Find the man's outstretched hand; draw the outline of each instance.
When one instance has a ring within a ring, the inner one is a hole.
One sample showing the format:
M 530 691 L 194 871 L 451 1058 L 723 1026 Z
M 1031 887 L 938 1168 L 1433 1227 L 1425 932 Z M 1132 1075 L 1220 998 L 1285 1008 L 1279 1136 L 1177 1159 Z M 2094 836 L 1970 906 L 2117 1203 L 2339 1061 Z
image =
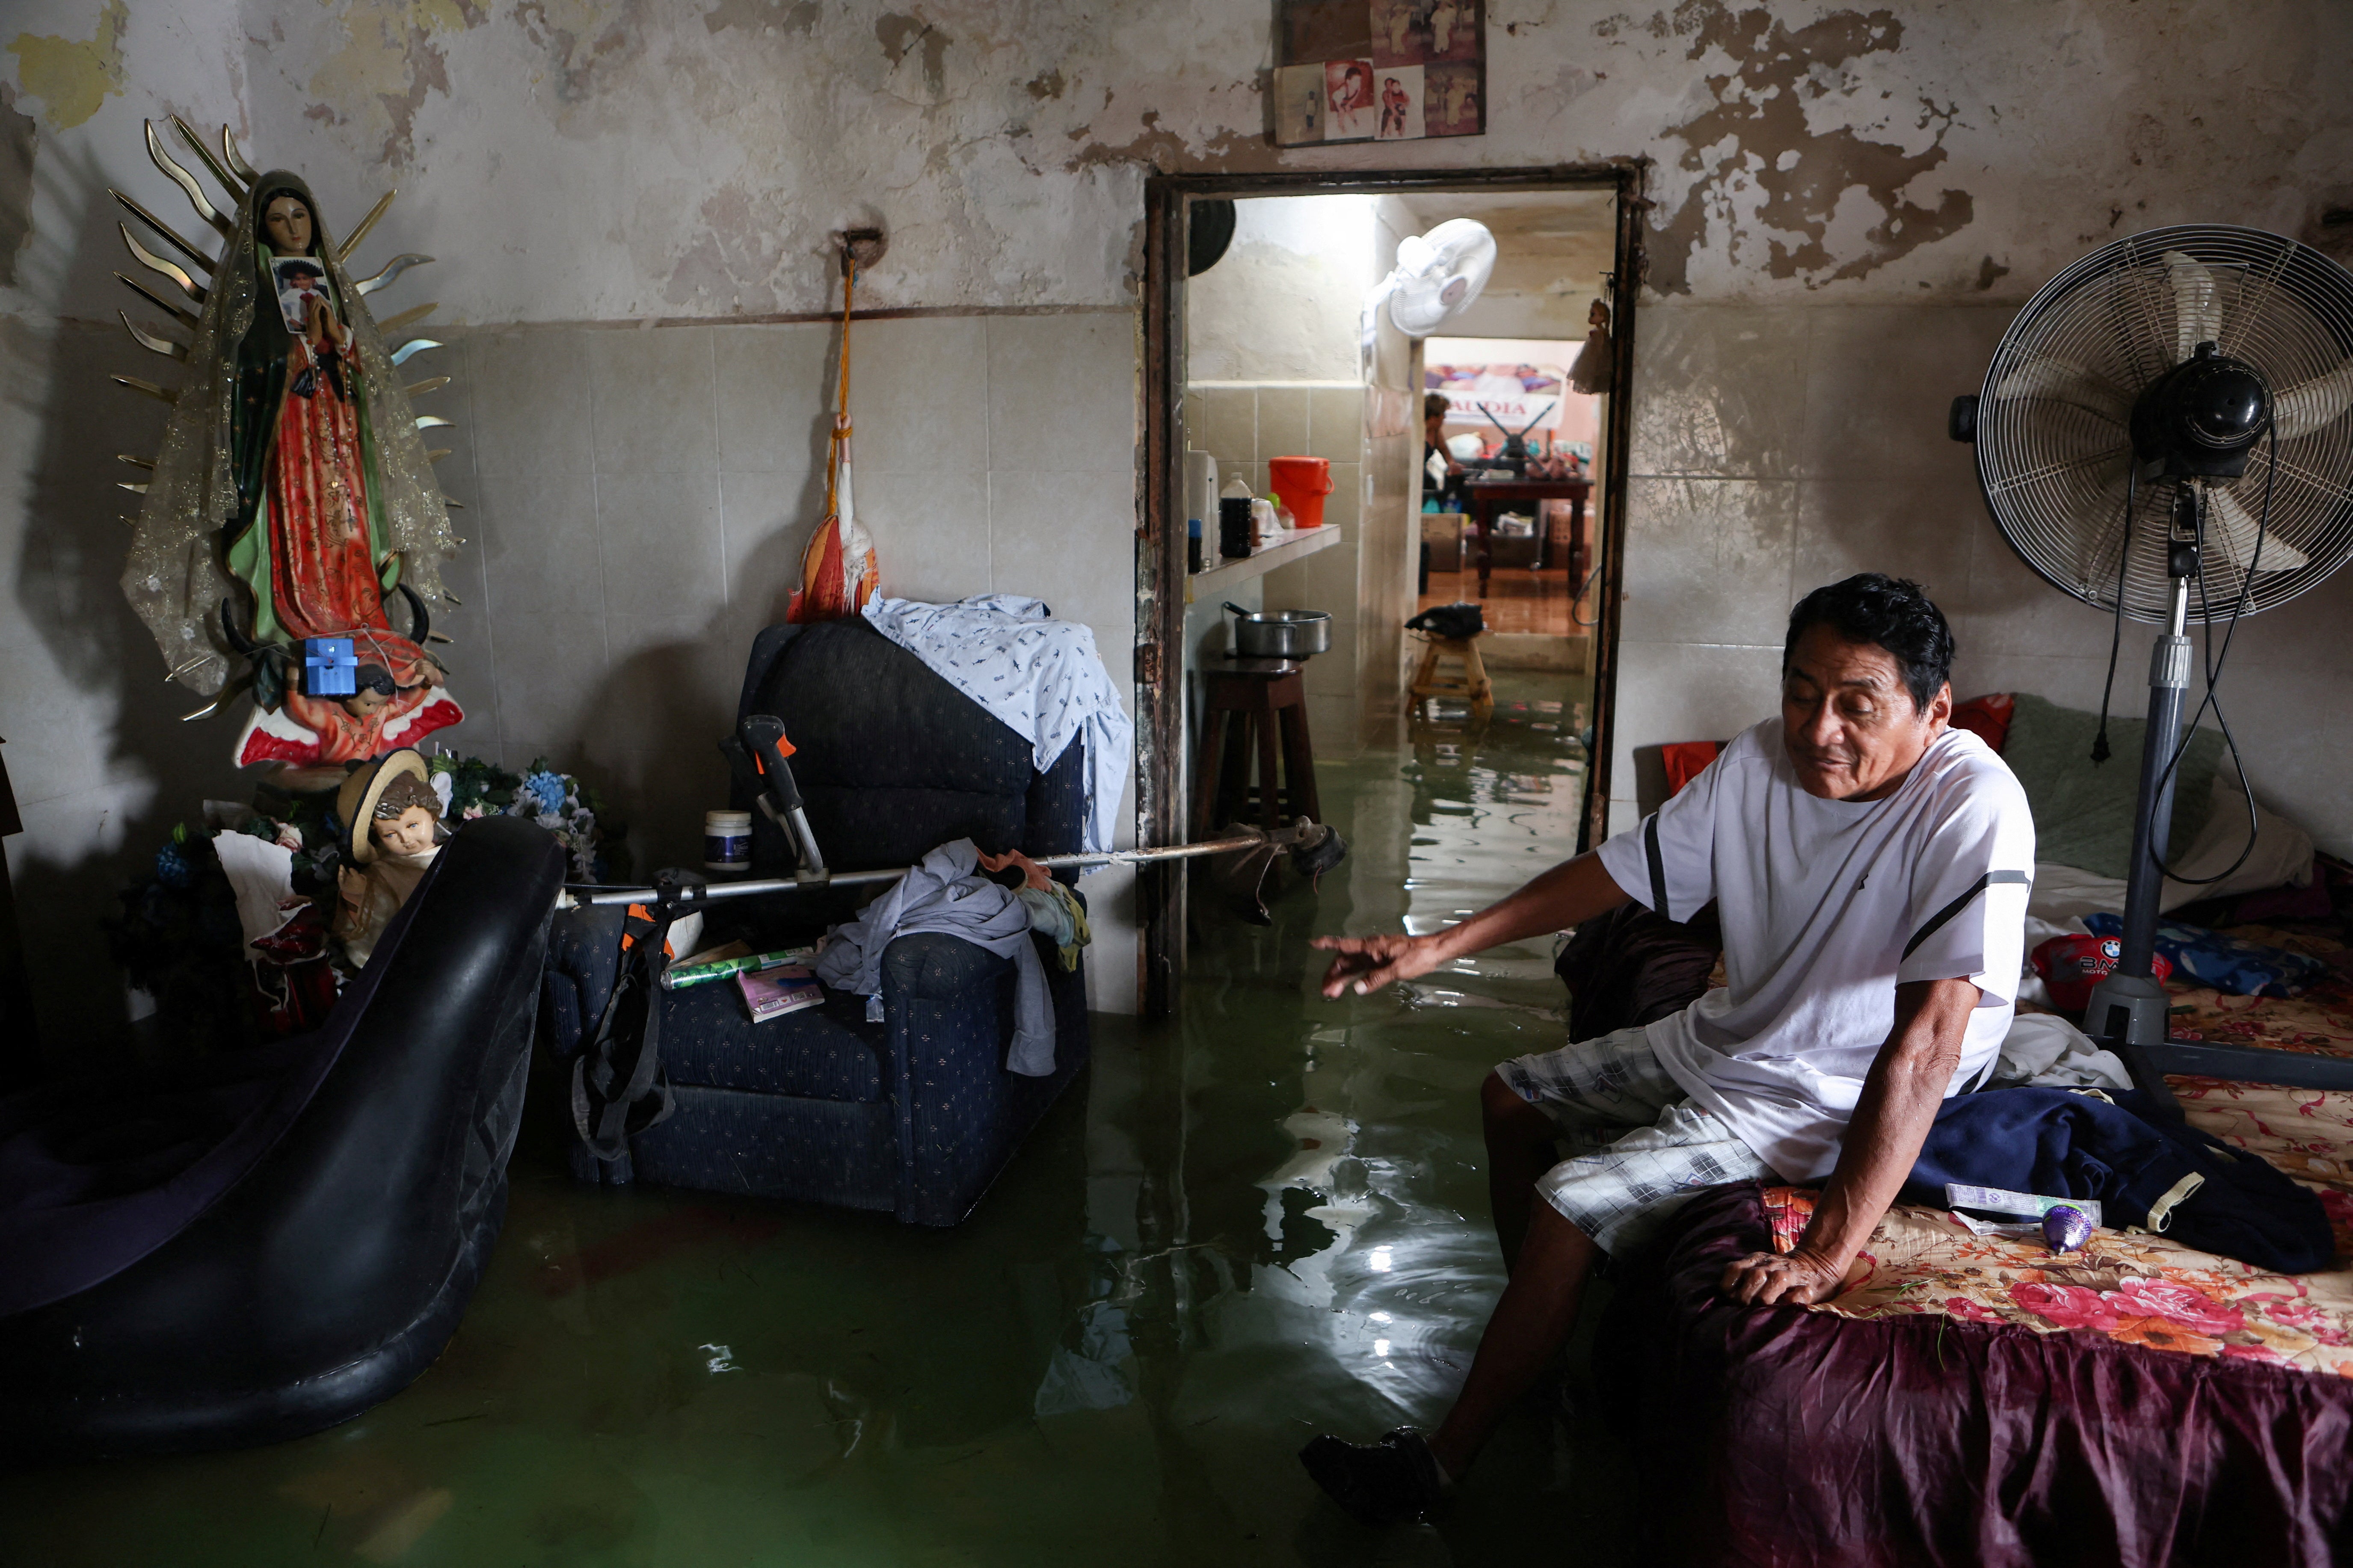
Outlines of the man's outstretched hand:
M 1322 990 L 1325 998 L 1335 998 L 1351 990 L 1362 995 L 1393 983 L 1431 972 L 1442 962 L 1433 938 L 1395 934 L 1384 934 L 1366 938 L 1317 937 L 1311 946 L 1336 954 L 1324 978 Z
M 1805 1306 L 1825 1300 L 1838 1293 L 1846 1269 L 1832 1267 L 1829 1259 L 1801 1248 L 1788 1255 L 1753 1252 L 1727 1267 L 1718 1288 L 1724 1295 L 1744 1304 L 1784 1304 Z

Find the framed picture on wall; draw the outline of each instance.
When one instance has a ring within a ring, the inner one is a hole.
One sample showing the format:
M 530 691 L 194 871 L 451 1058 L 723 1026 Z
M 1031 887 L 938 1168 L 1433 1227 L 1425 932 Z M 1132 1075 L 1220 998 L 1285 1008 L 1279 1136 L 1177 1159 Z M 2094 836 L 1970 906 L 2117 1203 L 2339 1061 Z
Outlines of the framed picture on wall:
M 1272 76 L 1274 140 L 1278 145 L 1470 135 L 1484 132 L 1484 0 L 1278 0 L 1278 37 L 1282 58 Z

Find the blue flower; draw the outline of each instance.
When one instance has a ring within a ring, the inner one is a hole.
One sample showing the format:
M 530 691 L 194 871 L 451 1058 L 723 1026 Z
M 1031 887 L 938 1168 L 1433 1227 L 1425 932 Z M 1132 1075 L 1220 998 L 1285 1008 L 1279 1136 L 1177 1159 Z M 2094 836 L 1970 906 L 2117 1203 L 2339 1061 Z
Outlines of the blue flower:
M 154 866 L 158 880 L 166 886 L 178 889 L 189 888 L 193 880 L 193 868 L 177 843 L 167 843 L 156 852 Z
M 566 781 L 563 775 L 551 772 L 543 771 L 528 775 L 522 786 L 522 792 L 532 797 L 537 805 L 539 814 L 552 814 L 562 810 L 567 792 Z

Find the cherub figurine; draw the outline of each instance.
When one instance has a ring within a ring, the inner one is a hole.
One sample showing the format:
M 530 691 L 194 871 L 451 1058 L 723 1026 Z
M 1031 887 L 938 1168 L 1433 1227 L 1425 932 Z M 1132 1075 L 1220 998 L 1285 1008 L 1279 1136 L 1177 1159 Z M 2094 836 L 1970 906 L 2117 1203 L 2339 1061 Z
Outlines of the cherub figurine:
M 365 966 L 383 931 L 417 889 L 448 834 L 440 821 L 441 802 L 430 784 L 424 757 L 411 748 L 392 752 L 375 766 L 355 771 L 342 790 L 337 809 L 351 833 L 349 859 L 338 876 L 339 906 L 333 929 L 355 968 Z

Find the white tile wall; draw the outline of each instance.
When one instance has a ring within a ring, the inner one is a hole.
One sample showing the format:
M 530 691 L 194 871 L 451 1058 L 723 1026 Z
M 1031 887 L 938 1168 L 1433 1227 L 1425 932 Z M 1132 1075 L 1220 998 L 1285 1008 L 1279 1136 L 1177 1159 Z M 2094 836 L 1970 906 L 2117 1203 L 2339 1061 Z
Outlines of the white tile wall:
M 475 715 L 448 742 L 520 764 L 539 754 L 586 772 L 627 811 L 640 868 L 696 858 L 702 811 L 725 801 L 726 777 L 715 742 L 727 732 L 752 637 L 781 617 L 823 500 L 837 336 L 826 324 L 659 328 L 554 326 L 464 333 L 463 354 L 471 446 L 443 463 L 444 481 L 480 497 L 470 516 L 486 571 L 486 647 L 452 651 L 453 686 Z M 991 591 L 1033 595 L 1093 628 L 1105 666 L 1124 687 L 1133 671 L 1135 502 L 1135 324 L 1128 311 L 915 318 L 856 323 L 851 376 L 856 512 L 877 542 L 885 594 L 936 601 Z M 1126 874 L 1104 870 L 1084 883 L 1096 911 L 1095 1005 L 1134 1009 L 1134 921 Z
M 1956 691 L 2030 690 L 2071 706 L 2096 709 L 2108 657 L 2111 620 L 2042 583 L 2005 544 L 1983 506 L 1969 450 L 1944 434 L 1951 396 L 1975 390 L 2014 309 L 2007 306 L 1747 307 L 1651 302 L 1638 319 L 1624 626 L 1610 805 L 1612 832 L 1636 820 L 1633 748 L 1672 741 L 1721 738 L 1771 711 L 1787 610 L 1807 589 L 1865 569 L 1920 579 L 1948 615 L 1957 641 Z M 2353 763 L 2353 642 L 2337 630 L 2353 611 L 2353 572 L 2241 628 L 2221 691 L 2259 793 L 2337 854 L 2353 853 L 2353 805 L 2341 782 Z M 2136 716 L 2145 709 L 2148 628 L 2126 625 L 2118 660 L 2113 710 Z

